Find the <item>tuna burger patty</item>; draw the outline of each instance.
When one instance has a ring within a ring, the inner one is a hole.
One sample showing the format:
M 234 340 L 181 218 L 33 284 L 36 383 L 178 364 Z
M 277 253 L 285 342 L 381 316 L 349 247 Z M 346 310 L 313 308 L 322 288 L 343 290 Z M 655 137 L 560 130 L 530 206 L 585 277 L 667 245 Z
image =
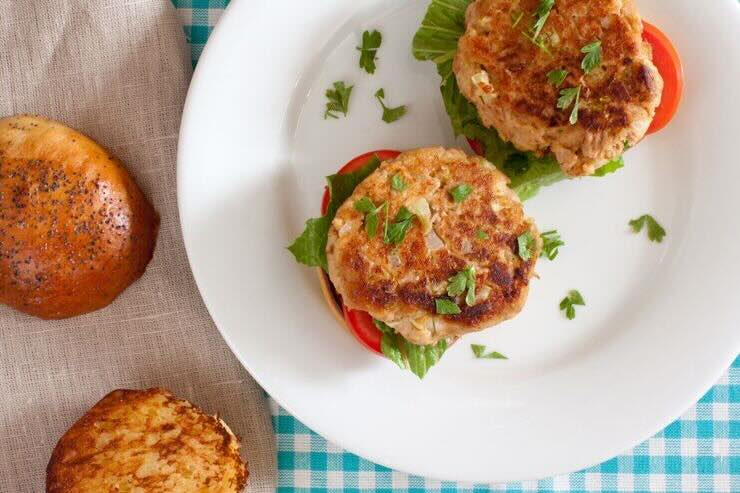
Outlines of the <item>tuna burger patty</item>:
M 331 280 L 347 308 L 369 312 L 375 318 L 386 323 L 412 343 L 426 345 L 486 328 L 511 318 L 520 312 L 527 298 L 528 286 L 541 250 L 541 239 L 532 219 L 525 215 L 520 200 L 508 186 L 508 178 L 483 158 L 470 156 L 456 149 L 428 148 L 404 152 L 394 159 L 383 162 L 377 170 L 356 187 L 353 194 L 339 209 L 330 227 L 327 246 L 328 271 Z

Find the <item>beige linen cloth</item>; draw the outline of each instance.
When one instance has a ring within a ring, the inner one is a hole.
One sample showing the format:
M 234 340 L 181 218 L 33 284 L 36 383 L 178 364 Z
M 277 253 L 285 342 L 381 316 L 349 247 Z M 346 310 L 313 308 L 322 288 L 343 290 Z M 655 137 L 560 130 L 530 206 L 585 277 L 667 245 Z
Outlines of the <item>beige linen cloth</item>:
M 43 114 L 62 121 L 91 136 L 122 159 L 161 215 L 162 222 L 156 252 L 146 274 L 107 309 L 79 318 L 55 322 L 41 321 L 0 306 L 0 493 L 41 492 L 45 490 L 45 467 L 55 443 L 68 427 L 105 394 L 116 388 L 165 387 L 212 413 L 218 413 L 242 439 L 244 453 L 250 464 L 250 492 L 274 491 L 277 477 L 274 438 L 263 393 L 232 355 L 210 319 L 193 282 L 181 238 L 176 201 L 175 158 L 179 123 L 191 69 L 182 27 L 169 0 L 0 0 L 0 116 L 24 112 Z

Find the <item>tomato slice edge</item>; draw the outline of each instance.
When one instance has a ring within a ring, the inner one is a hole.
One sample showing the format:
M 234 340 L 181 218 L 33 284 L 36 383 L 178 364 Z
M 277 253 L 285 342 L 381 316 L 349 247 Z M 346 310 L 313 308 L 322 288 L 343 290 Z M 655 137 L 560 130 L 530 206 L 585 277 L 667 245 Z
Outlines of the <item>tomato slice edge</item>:
M 349 309 L 344 305 L 342 305 L 343 312 L 345 320 L 351 331 L 359 342 L 368 349 L 378 354 L 382 354 L 381 345 L 382 334 L 375 325 L 372 317 L 369 313 L 362 311 Z
M 368 349 L 378 354 L 382 354 L 381 347 L 382 334 L 375 325 L 372 317 L 369 313 L 362 311 L 349 309 L 342 302 L 342 309 L 345 321 L 353 334 L 360 343 Z M 364 166 L 371 157 L 376 156 L 382 161 L 392 159 L 398 156 L 401 152 L 395 150 L 384 149 L 368 152 L 356 157 L 343 166 L 338 173 L 343 174 L 352 172 Z M 321 211 L 322 215 L 326 213 L 330 199 L 328 187 L 326 187 L 322 198 Z
M 661 75 L 664 85 L 661 102 L 656 111 L 655 115 L 647 132 L 648 135 L 658 132 L 667 126 L 676 114 L 682 98 L 684 82 L 682 62 L 678 53 L 669 38 L 659 29 L 648 21 L 643 21 L 643 39 L 651 45 L 653 53 L 653 62 Z

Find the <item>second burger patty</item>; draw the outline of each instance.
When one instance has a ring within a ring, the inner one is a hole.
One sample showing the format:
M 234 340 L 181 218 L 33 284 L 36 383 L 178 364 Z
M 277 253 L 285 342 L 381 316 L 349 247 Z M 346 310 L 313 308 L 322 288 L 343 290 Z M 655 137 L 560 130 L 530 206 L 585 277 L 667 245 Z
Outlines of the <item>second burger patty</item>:
M 470 157 L 461 151 L 438 148 L 426 148 L 403 153 L 395 159 L 385 162 L 356 188 L 352 196 L 340 207 L 330 228 L 327 249 L 329 276 L 347 307 L 368 312 L 375 318 L 386 323 L 411 342 L 418 344 L 432 344 L 444 339 L 483 329 L 513 317 L 521 310 L 526 300 L 529 281 L 541 249 L 541 241 L 533 221 L 525 215 L 520 200 L 509 188 L 506 176 L 481 157 Z M 475 269 L 475 302 L 470 306 L 464 300 L 466 293 L 449 298 L 448 293 L 449 280 L 466 269 Z M 384 241 L 386 212 L 392 226 L 403 206 L 416 213 L 403 240 L 395 244 Z M 376 236 L 370 237 L 365 226 L 366 213 L 357 210 L 357 202 L 370 200 L 380 210 Z M 437 299 L 453 300 L 462 313 L 451 315 L 439 315 L 436 309 Z M 527 233 L 531 240 L 527 261 L 520 256 L 518 238 Z M 454 193 L 461 186 L 470 192 L 463 199 Z
M 653 62 L 650 45 L 642 40 L 642 23 L 632 0 L 556 0 L 537 39 L 533 41 L 532 25 L 541 0 L 475 0 L 468 8 L 466 15 L 466 33 L 460 40 L 454 68 L 459 87 L 464 96 L 475 105 L 482 121 L 488 128 L 495 128 L 503 139 L 512 143 L 520 150 L 543 154 L 552 151 L 566 174 L 574 176 L 593 174 L 597 168 L 622 154 L 627 146 L 634 146 L 647 132 L 661 98 L 663 81 Z M 569 123 L 572 105 L 563 109 L 556 107 L 561 90 L 581 88 L 577 124 Z M 585 73 L 581 65 L 585 55 L 581 50 L 593 42 L 601 42 L 602 60 L 600 65 Z M 548 73 L 558 70 L 566 71 L 568 75 L 559 87 L 548 79 Z

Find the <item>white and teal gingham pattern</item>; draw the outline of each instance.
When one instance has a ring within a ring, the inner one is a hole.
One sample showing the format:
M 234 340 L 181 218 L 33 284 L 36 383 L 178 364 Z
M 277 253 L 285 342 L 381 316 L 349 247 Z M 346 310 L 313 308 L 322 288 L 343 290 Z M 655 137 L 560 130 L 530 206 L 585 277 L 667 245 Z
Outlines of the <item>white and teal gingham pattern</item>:
M 476 485 L 437 481 L 403 474 L 372 463 L 342 450 L 310 430 L 271 400 L 270 403 L 277 440 L 279 477 L 278 492 L 339 492 L 480 493 L 492 491 L 510 492 L 695 492 L 740 493 L 740 357 L 724 377 L 693 407 L 680 418 L 658 434 L 624 454 L 586 470 L 545 480 L 501 485 Z M 229 0 L 173 0 L 183 20 L 195 65 L 213 28 Z
M 740 492 L 740 357 L 724 377 L 678 420 L 653 437 L 624 454 L 586 470 L 543 480 L 497 485 L 476 485 L 437 481 L 403 474 L 372 463 L 340 449 L 310 430 L 271 400 L 271 409 L 277 440 L 279 476 L 279 491 L 334 492 L 432 492 L 436 493 L 533 492 Z

